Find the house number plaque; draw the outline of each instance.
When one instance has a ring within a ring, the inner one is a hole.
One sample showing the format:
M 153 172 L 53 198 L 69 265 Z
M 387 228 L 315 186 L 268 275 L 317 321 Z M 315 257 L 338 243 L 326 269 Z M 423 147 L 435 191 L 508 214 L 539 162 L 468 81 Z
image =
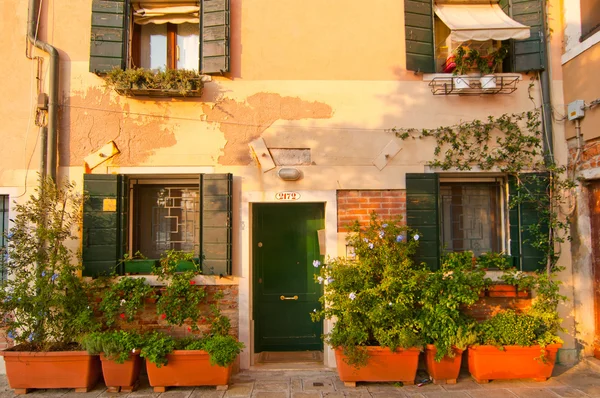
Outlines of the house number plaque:
M 294 201 L 300 199 L 300 194 L 297 192 L 279 192 L 275 194 L 275 199 L 281 201 Z

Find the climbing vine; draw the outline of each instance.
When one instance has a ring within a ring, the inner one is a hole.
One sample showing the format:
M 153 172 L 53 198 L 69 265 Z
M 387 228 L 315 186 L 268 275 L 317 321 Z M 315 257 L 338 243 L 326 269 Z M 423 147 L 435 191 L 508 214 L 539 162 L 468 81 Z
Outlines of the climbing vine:
M 402 140 L 415 139 L 434 139 L 436 143 L 433 154 L 433 159 L 427 162 L 428 166 L 446 171 L 450 170 L 463 171 L 474 170 L 504 173 L 511 178 L 515 194 L 511 195 L 508 205 L 511 210 L 524 205 L 538 213 L 538 222 L 527 226 L 528 236 L 527 243 L 544 253 L 546 271 L 548 275 L 560 270 L 557 265 L 560 255 L 560 244 L 570 238 L 569 233 L 568 213 L 561 212 L 569 202 L 568 194 L 574 186 L 573 182 L 566 177 L 566 168 L 555 163 L 553 156 L 544 150 L 544 137 L 541 126 L 540 109 L 515 114 L 507 114 L 497 117 L 490 116 L 485 120 L 476 120 L 430 129 L 396 128 L 391 130 Z

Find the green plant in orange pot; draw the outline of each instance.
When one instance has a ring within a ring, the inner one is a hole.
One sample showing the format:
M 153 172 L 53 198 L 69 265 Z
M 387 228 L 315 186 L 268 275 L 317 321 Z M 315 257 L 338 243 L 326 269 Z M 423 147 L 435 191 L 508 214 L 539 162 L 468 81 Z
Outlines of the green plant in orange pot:
M 427 275 L 420 265 L 415 265 L 411 258 L 418 244 L 419 235 L 402 224 L 400 220 L 379 220 L 374 213 L 368 226 L 363 227 L 356 222 L 351 228 L 347 243 L 354 248 L 355 259 L 341 257 L 327 260 L 325 265 L 314 262 L 321 270 L 315 282 L 325 284 L 324 294 L 321 298 L 322 308 L 312 313 L 312 320 L 318 321 L 324 318 L 336 320 L 332 330 L 325 337 L 325 341 L 335 349 L 337 366 L 340 379 L 349 385 L 354 385 L 358 381 L 399 381 L 409 384 L 414 383 L 419 353 L 422 347 L 422 340 L 417 319 L 417 299 L 421 283 Z
M 17 345 L 0 353 L 4 357 L 9 385 L 18 393 L 24 393 L 33 388 L 75 388 L 81 390 L 90 389 L 100 377 L 100 364 L 98 359 L 84 351 L 78 342 L 79 335 L 96 330 L 99 326 L 94 314 L 94 285 L 78 276 L 82 268 L 77 253 L 70 248 L 77 239 L 81 217 L 82 195 L 76 192 L 74 184 L 68 182 L 58 185 L 50 179 L 40 179 L 39 186 L 26 202 L 14 205 L 15 216 L 7 237 L 8 243 L 5 255 L 4 267 L 8 275 L 0 284 L 0 312 L 8 335 Z

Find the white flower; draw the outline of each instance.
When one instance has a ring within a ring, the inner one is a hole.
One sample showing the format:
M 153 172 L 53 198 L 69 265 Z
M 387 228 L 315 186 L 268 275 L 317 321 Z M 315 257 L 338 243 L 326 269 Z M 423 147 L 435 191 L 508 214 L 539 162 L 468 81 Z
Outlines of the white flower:
M 332 283 L 334 280 L 334 278 L 330 277 L 327 278 L 327 283 Z
M 369 241 L 369 239 L 365 238 L 362 240 L 366 243 L 370 242 Z
M 417 233 L 415 236 L 414 234 L 414 240 L 417 241 L 418 241 L 420 237 Z
M 388 305 L 391 306 L 394 304 L 391 302 L 389 302 Z
M 351 292 L 349 295 L 349 297 L 352 301 L 353 300 L 356 298 L 356 294 L 355 292 Z
M 313 312 L 316 313 L 318 311 L 315 309 L 313 309 Z
M 313 266 L 316 268 L 318 268 L 321 264 L 322 263 L 318 260 L 314 260 L 313 262 Z
M 370 249 L 373 249 L 374 246 L 373 243 L 369 243 L 368 246 Z
M 136 353 L 136 349 L 132 349 L 132 353 L 135 354 Z
M 382 238 L 385 236 L 385 235 L 384 231 L 379 231 L 379 237 Z
M 322 284 L 323 280 L 324 282 L 324 277 L 323 279 L 320 275 L 317 279 L 319 284 Z
M 387 228 L 388 226 L 387 222 L 386 224 L 383 224 L 382 226 L 383 228 Z
M 120 304 L 123 305 L 127 302 L 126 301 L 125 299 L 121 299 Z

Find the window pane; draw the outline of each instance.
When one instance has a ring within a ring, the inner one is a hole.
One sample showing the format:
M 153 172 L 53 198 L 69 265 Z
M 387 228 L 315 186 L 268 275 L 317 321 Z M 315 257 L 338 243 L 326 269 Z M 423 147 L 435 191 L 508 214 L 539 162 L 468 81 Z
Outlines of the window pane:
M 152 69 L 166 69 L 167 53 L 167 24 L 148 24 L 141 27 L 140 52 L 140 58 L 141 67 Z
M 498 184 L 475 183 L 471 184 L 465 183 L 440 184 L 440 192 L 442 199 L 442 242 L 444 250 L 448 252 L 472 250 L 476 256 L 483 253 L 493 251 L 498 252 L 502 251 L 501 214 L 501 207 L 500 188 Z
M 177 45 L 179 48 L 179 57 L 177 61 L 177 69 L 199 70 L 199 24 L 184 23 L 177 25 Z
M 135 240 L 137 244 L 134 251 L 138 250 L 148 258 L 159 258 L 164 251 L 172 249 L 193 252 L 195 256 L 199 254 L 199 191 L 198 187 L 170 186 L 139 186 L 137 190 L 138 197 L 136 201 L 135 215 L 137 222 L 135 231 L 136 235 Z

